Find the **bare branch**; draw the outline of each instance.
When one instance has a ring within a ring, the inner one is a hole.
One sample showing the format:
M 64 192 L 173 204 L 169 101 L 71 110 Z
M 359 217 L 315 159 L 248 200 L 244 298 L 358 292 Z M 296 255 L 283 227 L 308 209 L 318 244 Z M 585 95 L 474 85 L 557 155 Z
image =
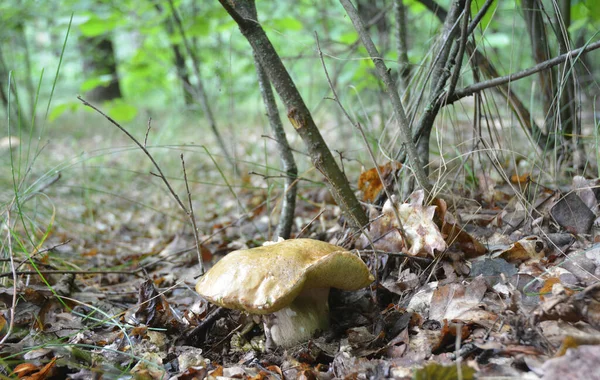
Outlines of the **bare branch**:
M 148 150 L 132 135 L 124 128 L 118 123 L 99 109 L 85 100 L 80 96 L 76 97 L 86 106 L 90 107 L 104 117 L 129 137 L 146 155 L 150 160 L 159 173 L 157 177 L 162 178 L 161 179 L 181 209 L 189 216 L 190 214 L 185 206 L 166 178 L 160 167 Z M 204 272 L 203 263 L 201 260 L 199 264 L 200 265 L 202 273 Z M 192 222 L 195 224 L 195 221 Z
M 448 98 L 447 103 L 449 104 L 458 100 L 489 88 L 497 87 L 535 74 L 541 71 L 561 64 L 570 59 L 600 48 L 600 41 L 588 44 L 587 46 L 572 50 L 556 57 L 540 63 L 527 69 L 511 74 L 471 85 L 456 91 L 454 95 Z

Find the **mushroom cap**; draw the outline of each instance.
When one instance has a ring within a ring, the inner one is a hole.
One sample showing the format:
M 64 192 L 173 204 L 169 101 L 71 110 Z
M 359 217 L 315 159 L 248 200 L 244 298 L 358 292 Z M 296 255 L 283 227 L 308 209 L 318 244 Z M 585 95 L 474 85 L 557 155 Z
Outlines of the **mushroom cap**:
M 200 278 L 196 286 L 196 291 L 211 302 L 226 308 L 243 310 L 255 314 L 269 314 L 288 306 L 304 290 L 315 288 L 338 288 L 344 290 L 357 290 L 370 284 L 374 279 L 365 263 L 356 255 L 338 246 L 312 239 L 293 239 L 261 247 L 234 251 L 228 254 Z

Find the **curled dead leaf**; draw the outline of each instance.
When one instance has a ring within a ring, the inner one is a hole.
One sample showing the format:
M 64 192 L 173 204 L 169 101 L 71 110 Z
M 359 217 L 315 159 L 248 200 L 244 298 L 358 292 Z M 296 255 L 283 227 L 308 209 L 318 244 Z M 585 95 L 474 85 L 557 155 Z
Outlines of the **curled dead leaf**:
M 372 168 L 361 173 L 358 180 L 358 189 L 363 192 L 363 199 L 368 202 L 374 202 L 385 186 L 391 186 L 397 173 L 401 168 L 403 164 L 393 161 L 378 167 L 382 177 L 380 178 L 376 168 Z

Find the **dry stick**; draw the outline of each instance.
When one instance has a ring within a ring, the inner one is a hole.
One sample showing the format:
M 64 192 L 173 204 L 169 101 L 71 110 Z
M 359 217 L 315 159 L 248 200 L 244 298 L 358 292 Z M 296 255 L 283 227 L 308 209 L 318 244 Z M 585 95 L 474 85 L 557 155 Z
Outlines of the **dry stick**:
M 187 52 L 192 62 L 192 64 L 196 78 L 197 91 L 200 99 L 200 104 L 207 118 L 214 135 L 224 155 L 231 165 L 235 172 L 239 172 L 235 161 L 229 153 L 220 133 L 217 127 L 216 121 L 212 112 L 204 86 L 201 78 L 199 66 L 199 60 L 191 46 L 187 38 L 180 18 L 175 8 L 172 0 L 168 0 L 173 18 L 177 26 Z
M 348 179 L 340 169 L 314 121 L 309 110 L 281 59 L 259 23 L 249 16 L 249 9 L 256 7 L 253 0 L 231 2 L 227 0 L 218 0 L 223 7 L 237 24 L 257 55 L 273 86 L 286 106 L 288 118 L 297 132 L 306 144 L 314 166 L 321 172 L 326 179 L 331 193 L 340 207 L 348 216 L 352 223 L 356 226 L 365 226 L 369 221 L 367 216 L 349 184 Z
M 193 232 L 196 244 L 196 249 L 199 261 L 203 263 L 200 247 L 199 241 L 198 230 L 193 209 L 191 192 L 189 187 L 183 152 L 181 155 L 182 168 L 184 176 L 184 180 L 188 197 L 189 211 L 188 217 L 190 218 L 193 226 Z M 203 265 L 202 263 L 202 272 L 204 272 Z
M 426 164 L 429 157 L 429 141 L 434 122 L 441 108 L 438 101 L 450 76 L 450 70 L 453 64 L 451 57 L 456 35 L 457 35 L 461 12 L 461 4 L 463 12 L 465 0 L 459 0 L 453 1 L 449 12 L 444 22 L 439 39 L 442 42 L 437 54 L 436 61 L 432 64 L 431 85 L 428 100 L 423 113 L 420 117 L 416 127 L 419 135 L 419 140 L 417 144 L 417 149 L 421 158 L 426 158 Z
M 190 214 L 187 209 L 166 178 L 158 164 L 150 153 L 139 141 L 117 122 L 99 109 L 85 100 L 80 96 L 76 97 L 86 106 L 90 107 L 104 117 L 111 123 L 119 129 L 129 137 L 146 155 L 150 160 L 159 173 L 157 176 L 162 180 L 177 203 L 189 218 Z M 204 264 L 200 255 L 199 260 L 201 271 L 204 274 Z M 200 245 L 199 241 L 196 240 L 196 245 Z M 195 221 L 192 221 L 192 224 L 195 225 Z
M 267 113 L 268 120 L 275 137 L 283 166 L 286 175 L 284 191 L 279 222 L 274 236 L 275 240 L 279 237 L 286 239 L 290 237 L 295 210 L 297 187 L 295 185 L 298 174 L 298 170 L 289 144 L 284 130 L 272 89 L 270 81 L 255 51 L 253 55 L 257 74 L 258 82 L 260 90 Z M 256 18 L 256 14 L 252 15 Z
M 496 89 L 508 102 L 512 110 L 520 122 L 531 135 L 540 137 L 538 140 L 538 145 L 541 149 L 545 149 L 545 142 L 549 137 L 537 125 L 531 116 L 529 111 L 518 96 L 510 90 L 509 86 L 505 84 Z M 472 62 L 475 62 L 477 67 L 489 78 L 493 78 L 499 76 L 498 72 L 494 65 L 471 43 L 467 43 L 467 51 L 469 55 L 473 55 Z M 447 16 L 447 11 L 433 0 L 416 0 L 420 3 L 424 5 L 443 23 Z M 486 2 L 469 27 L 469 34 L 473 31 L 477 24 L 491 5 Z M 418 139 L 423 131 L 416 129 L 413 134 L 413 139 Z M 447 101 L 444 96 L 439 98 L 439 100 Z
M 494 78 L 490 80 L 481 82 L 468 86 L 456 91 L 453 95 L 449 97 L 447 103 L 449 104 L 471 95 L 476 92 L 506 84 L 532 75 L 544 70 L 558 65 L 573 57 L 578 58 L 578 56 L 600 48 L 600 40 L 580 48 L 572 50 L 566 53 L 538 64 L 529 68 L 515 73 L 500 77 Z
M 361 19 L 353 4 L 348 0 L 340 0 L 340 2 L 345 9 L 360 37 L 367 51 L 374 63 L 379 77 L 385 85 L 385 89 L 389 96 L 393 107 L 395 116 L 401 133 L 401 140 L 402 144 L 407 151 L 410 162 L 417 181 L 420 187 L 424 189 L 428 196 L 431 191 L 431 187 L 417 153 L 417 150 L 412 138 L 410 127 L 405 111 L 397 91 L 395 83 L 378 51 L 366 30 Z
M 315 220 L 321 216 L 325 211 L 323 208 L 317 215 L 297 234 L 296 239 L 300 238 L 304 233 L 312 224 Z
M 465 6 L 463 16 L 463 24 L 461 30 L 460 42 L 458 52 L 456 55 L 457 59 L 456 66 L 452 76 L 450 80 L 450 84 L 448 89 L 447 94 L 453 94 L 457 85 L 462 65 L 463 58 L 468 42 L 468 37 L 472 34 L 479 23 L 483 18 L 495 0 L 487 0 L 470 23 L 469 22 L 469 18 L 472 0 L 467 0 Z
M 57 244 L 49 248 L 48 248 L 41 250 L 36 250 L 33 254 L 26 258 L 21 260 L 15 267 L 16 270 L 26 263 L 36 255 L 39 255 L 43 253 L 48 252 L 60 246 L 65 245 L 71 242 L 71 238 L 65 241 L 65 242 Z M 0 260 L 0 261 L 4 261 L 4 259 Z
M 151 130 L 151 123 L 152 119 L 153 118 L 149 117 L 147 125 L 147 128 L 144 139 L 144 147 L 147 147 L 147 142 L 150 130 Z
M 456 56 L 456 61 L 455 65 L 454 70 L 450 79 L 450 83 L 447 92 L 448 94 L 452 94 L 454 91 L 458 82 L 462 65 L 464 53 L 466 49 L 467 42 L 469 35 L 468 33 L 469 29 L 469 20 L 471 4 L 471 0 L 466 0 L 465 7 L 462 16 L 463 18 L 459 45 L 458 52 Z
M 471 35 L 474 31 L 477 26 L 481 21 L 495 0 L 487 0 L 484 4 L 479 10 L 469 25 L 467 32 L 467 35 Z M 469 9 L 471 8 L 467 8 L 465 9 Z
M 141 267 L 134 270 L 124 271 L 98 270 L 100 271 L 78 270 L 50 270 L 30 271 L 16 271 L 15 274 L 18 275 L 33 275 L 42 274 L 46 275 L 55 274 L 89 274 L 93 275 L 104 274 L 136 274 L 141 271 L 145 267 Z M 0 278 L 9 276 L 13 273 L 9 272 L 0 273 Z M 143 276 L 137 275 L 141 277 Z

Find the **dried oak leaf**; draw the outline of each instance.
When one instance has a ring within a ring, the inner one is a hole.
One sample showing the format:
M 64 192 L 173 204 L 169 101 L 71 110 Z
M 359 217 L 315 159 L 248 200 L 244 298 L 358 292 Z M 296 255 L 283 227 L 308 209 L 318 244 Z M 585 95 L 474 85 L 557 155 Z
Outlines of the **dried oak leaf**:
M 396 203 L 397 215 L 394 211 L 395 196 L 385 202 L 380 216 L 371 215 L 374 219 L 369 228 L 369 233 L 375 249 L 390 252 L 403 252 L 413 256 L 428 255 L 435 256 L 435 251 L 444 251 L 447 246 L 437 226 L 433 221 L 436 206 L 423 206 L 424 192 L 420 190 L 410 195 L 409 203 Z M 370 243 L 362 236 L 357 245 L 366 248 Z
M 455 245 L 460 251 L 465 253 L 467 259 L 470 259 L 481 256 L 487 252 L 486 247 L 480 242 L 468 233 L 455 221 L 453 215 L 447 212 L 447 204 L 443 199 L 435 198 L 432 203 L 432 204 L 436 206 L 434 220 L 443 235 L 448 246 Z
M 402 166 L 402 164 L 398 162 L 393 161 L 379 167 L 379 171 L 381 174 L 381 179 L 376 168 L 372 168 L 364 172 L 359 176 L 358 185 L 359 190 L 363 192 L 363 199 L 368 202 L 374 202 L 384 187 L 384 186 L 390 186 L 394 178 L 396 173 Z
M 546 245 L 543 239 L 536 236 L 528 236 L 512 244 L 508 247 L 499 247 L 500 249 L 493 250 L 491 253 L 492 258 L 500 257 L 510 263 L 518 264 L 530 261 L 538 261 L 545 257 L 545 253 Z
M 140 322 L 148 326 L 153 327 L 166 328 L 172 331 L 179 331 L 183 326 L 183 321 L 177 313 L 171 306 L 164 295 L 160 294 L 155 287 L 152 280 L 148 279 L 140 285 L 138 297 L 138 308 L 135 314 L 135 319 Z
M 437 226 L 433 221 L 436 206 L 423 206 L 424 194 L 423 190 L 419 190 L 410 195 L 410 203 L 406 203 L 398 205 L 398 214 L 408 242 L 410 247 L 407 253 L 414 256 L 424 253 L 434 256 L 434 250 L 443 251 L 448 247 Z M 393 214 L 392 204 L 387 200 L 383 208 L 383 212 Z M 398 221 L 392 220 L 393 223 Z

